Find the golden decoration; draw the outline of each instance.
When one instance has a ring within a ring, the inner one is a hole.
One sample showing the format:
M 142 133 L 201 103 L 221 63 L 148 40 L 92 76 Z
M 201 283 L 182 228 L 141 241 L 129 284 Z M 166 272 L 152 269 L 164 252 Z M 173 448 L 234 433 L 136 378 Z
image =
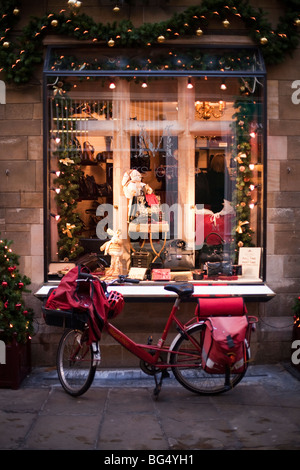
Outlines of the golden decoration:
M 230 22 L 226 19 L 222 22 L 224 27 L 224 28 L 228 28 L 230 26 Z
M 268 39 L 266 37 L 262 37 L 260 40 L 260 42 L 262 45 L 266 45 L 268 43 Z
M 159 43 L 163 43 L 165 41 L 165 37 L 163 35 L 159 35 L 161 36 L 158 36 L 157 40 Z
M 202 32 L 201 28 L 198 28 L 196 32 L 196 35 L 200 37 L 201 36 L 203 35 L 203 30 Z
M 58 26 L 58 20 L 54 19 L 51 21 L 51 26 L 56 27 Z
M 73 160 L 68 157 L 67 157 L 63 159 L 61 159 L 58 161 L 64 165 L 68 166 L 70 164 L 74 164 L 74 160 Z
M 109 47 L 113 47 L 115 45 L 115 41 L 111 38 L 108 42 L 109 43 L 107 43 Z
M 250 221 L 239 221 L 238 223 L 238 227 L 236 228 L 236 232 L 240 234 L 244 233 L 243 232 L 242 226 L 250 223 L 248 222 Z
M 71 230 L 77 227 L 74 225 L 69 224 L 71 223 L 67 223 L 65 229 L 62 229 L 63 234 L 68 234 L 66 235 L 70 238 L 72 238 L 72 235 Z

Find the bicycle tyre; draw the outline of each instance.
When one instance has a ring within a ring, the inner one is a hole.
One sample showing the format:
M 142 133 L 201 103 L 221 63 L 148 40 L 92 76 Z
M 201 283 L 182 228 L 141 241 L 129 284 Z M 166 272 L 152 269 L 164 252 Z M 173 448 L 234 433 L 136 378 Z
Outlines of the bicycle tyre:
M 188 358 L 175 353 L 171 353 L 170 362 L 175 377 L 180 384 L 190 391 L 202 395 L 215 395 L 226 392 L 236 386 L 242 379 L 246 373 L 246 369 L 242 373 L 230 374 L 230 385 L 225 384 L 226 374 L 210 374 L 204 371 L 201 365 L 201 354 L 203 343 L 203 339 L 204 323 L 191 326 L 187 331 L 188 335 L 180 334 L 176 337 L 173 343 L 172 350 L 180 353 L 185 352 L 193 355 L 193 358 Z M 198 343 L 199 348 L 193 345 L 188 336 Z M 189 365 L 189 362 L 193 364 L 198 364 L 194 367 L 183 367 Z
M 57 371 L 60 382 L 65 391 L 70 395 L 75 397 L 84 394 L 90 387 L 94 378 L 97 366 L 94 361 L 92 346 L 87 344 L 88 336 L 88 330 L 83 331 L 71 329 L 72 330 L 66 330 L 61 338 L 58 348 L 57 355 Z

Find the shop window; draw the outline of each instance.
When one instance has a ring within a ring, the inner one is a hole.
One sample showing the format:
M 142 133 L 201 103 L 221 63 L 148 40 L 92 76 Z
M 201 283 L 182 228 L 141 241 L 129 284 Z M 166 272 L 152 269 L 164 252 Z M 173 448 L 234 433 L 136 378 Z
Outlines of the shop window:
M 262 280 L 264 271 L 265 209 L 264 166 L 265 148 L 265 82 L 263 66 L 258 53 L 241 51 L 229 53 L 211 50 L 199 55 L 199 69 L 177 70 L 178 56 L 167 67 L 173 67 L 173 73 L 153 71 L 133 75 L 121 55 L 113 55 L 109 72 L 103 71 L 101 54 L 88 61 L 83 53 L 75 56 L 66 51 L 52 50 L 48 56 L 45 69 L 46 115 L 45 129 L 47 208 L 45 213 L 46 235 L 46 276 L 57 278 L 71 265 L 88 259 L 101 277 L 113 276 L 118 272 L 137 275 L 150 282 L 154 279 L 200 281 L 204 279 L 250 282 Z M 123 250 L 114 273 L 110 267 L 117 253 L 107 248 L 107 243 L 118 230 Z M 160 56 L 157 52 L 151 59 L 152 66 Z M 134 55 L 144 64 L 142 56 Z M 185 52 L 185 62 L 190 56 Z

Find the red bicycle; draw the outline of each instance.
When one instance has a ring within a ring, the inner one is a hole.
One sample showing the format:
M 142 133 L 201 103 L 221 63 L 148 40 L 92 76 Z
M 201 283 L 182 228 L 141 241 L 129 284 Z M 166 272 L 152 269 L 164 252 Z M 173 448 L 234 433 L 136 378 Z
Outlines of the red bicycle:
M 164 286 L 165 290 L 176 293 L 175 301 L 161 336 L 156 345 L 152 343 L 151 336 L 147 344 L 136 343 L 112 324 L 109 319 L 105 322 L 103 330 L 129 351 L 140 359 L 140 367 L 144 373 L 154 376 L 155 382 L 154 397 L 157 398 L 162 386 L 163 379 L 169 375 L 168 370 L 171 370 L 179 383 L 190 391 L 202 395 L 213 395 L 225 392 L 236 386 L 242 379 L 246 372 L 250 356 L 250 322 L 247 334 L 247 342 L 245 366 L 242 372 L 236 373 L 229 369 L 220 374 L 206 373 L 202 366 L 202 355 L 205 325 L 205 320 L 194 315 L 189 321 L 183 324 L 177 316 L 180 303 L 191 298 L 194 289 L 192 284 L 183 285 L 171 284 Z M 100 363 L 100 354 L 99 343 L 89 344 L 89 327 L 87 323 L 82 321 L 82 315 L 78 325 L 65 331 L 59 343 L 57 357 L 57 366 L 58 376 L 62 386 L 67 393 L 73 396 L 78 396 L 86 392 L 92 384 L 97 367 Z M 172 323 L 176 326 L 178 333 L 169 346 L 166 344 Z M 123 275 L 109 284 L 109 286 L 115 283 L 134 282 Z M 92 275 L 84 274 L 84 282 L 88 282 L 93 279 Z

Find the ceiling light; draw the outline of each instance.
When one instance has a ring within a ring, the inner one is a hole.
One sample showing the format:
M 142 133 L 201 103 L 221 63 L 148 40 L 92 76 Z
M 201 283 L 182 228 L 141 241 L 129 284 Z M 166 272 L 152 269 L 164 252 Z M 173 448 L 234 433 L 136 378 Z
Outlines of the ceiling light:
M 193 87 L 193 85 L 191 81 L 191 78 L 188 78 L 188 82 L 187 87 L 188 89 L 192 89 Z

